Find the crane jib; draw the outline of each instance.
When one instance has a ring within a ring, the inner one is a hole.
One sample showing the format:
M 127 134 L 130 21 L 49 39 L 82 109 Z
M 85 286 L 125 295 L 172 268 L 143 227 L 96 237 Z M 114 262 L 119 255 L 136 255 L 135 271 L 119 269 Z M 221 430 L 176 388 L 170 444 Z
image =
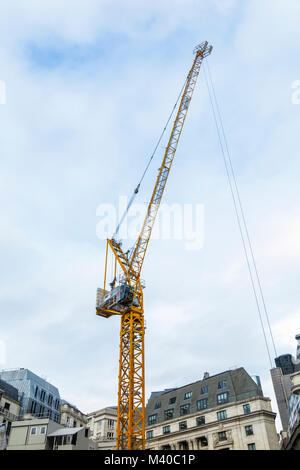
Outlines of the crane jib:
M 178 144 L 188 110 L 199 73 L 203 58 L 207 57 L 212 52 L 212 46 L 208 46 L 207 41 L 196 47 L 194 51 L 196 54 L 192 67 L 188 75 L 184 92 L 182 96 L 178 111 L 160 169 L 144 221 L 141 232 L 135 247 L 131 260 L 131 268 L 137 277 L 139 276 L 150 237 L 155 220 L 163 194 Z

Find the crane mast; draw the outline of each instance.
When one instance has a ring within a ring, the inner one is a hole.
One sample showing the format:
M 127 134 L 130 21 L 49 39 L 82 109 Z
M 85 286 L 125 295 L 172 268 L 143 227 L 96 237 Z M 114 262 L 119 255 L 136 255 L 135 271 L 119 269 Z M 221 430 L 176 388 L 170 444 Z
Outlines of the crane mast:
M 117 436 L 116 449 L 121 450 L 145 449 L 145 407 L 144 352 L 144 336 L 145 332 L 144 321 L 143 294 L 143 284 L 140 278 L 141 271 L 154 223 L 156 218 L 184 124 L 203 59 L 211 54 L 212 48 L 207 41 L 194 48 L 195 57 L 187 78 L 176 117 L 159 171 L 140 234 L 130 257 L 122 249 L 122 244 L 113 238 L 107 240 L 104 282 L 104 289 L 97 289 L 96 314 L 108 318 L 113 315 L 121 315 L 118 397 Z M 111 292 L 106 291 L 107 262 L 109 249 L 115 258 L 115 273 L 114 280 L 111 284 Z M 115 288 L 117 263 L 122 271 L 122 276 L 117 287 Z

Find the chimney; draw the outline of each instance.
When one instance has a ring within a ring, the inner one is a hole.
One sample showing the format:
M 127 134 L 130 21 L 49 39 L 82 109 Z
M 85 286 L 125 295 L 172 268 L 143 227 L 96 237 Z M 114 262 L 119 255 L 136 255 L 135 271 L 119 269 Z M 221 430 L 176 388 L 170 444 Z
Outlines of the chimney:
M 207 372 L 205 372 L 203 377 L 203 381 L 204 380 L 209 378 L 209 373 Z

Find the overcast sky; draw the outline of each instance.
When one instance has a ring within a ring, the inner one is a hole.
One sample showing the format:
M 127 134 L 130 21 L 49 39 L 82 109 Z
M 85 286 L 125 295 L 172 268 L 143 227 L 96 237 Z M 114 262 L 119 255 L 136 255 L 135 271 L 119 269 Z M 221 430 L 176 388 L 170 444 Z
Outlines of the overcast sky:
M 119 337 L 119 318 L 106 320 L 95 315 L 95 290 L 103 281 L 105 241 L 97 238 L 97 208 L 102 204 L 117 204 L 120 196 L 130 195 L 142 173 L 192 63 L 194 46 L 206 39 L 215 47 L 209 60 L 257 262 L 278 353 L 295 353 L 295 334 L 300 332 L 299 318 L 300 310 L 299 287 L 300 252 L 299 137 L 300 106 L 292 103 L 293 83 L 299 79 L 300 5 L 298 0 L 163 0 L 157 1 L 51 0 L 12 0 L 1 4 L 0 79 L 6 84 L 6 104 L 0 104 L 1 180 L 1 282 L 0 286 L 1 318 L 0 340 L 7 350 L 0 366 L 4 368 L 24 367 L 44 376 L 59 389 L 62 397 L 74 403 L 85 412 L 116 404 Z M 146 346 L 146 381 L 147 399 L 151 391 L 183 385 L 202 378 L 205 371 L 215 374 L 236 366 L 243 366 L 252 375 L 260 375 L 265 395 L 272 397 L 272 407 L 276 410 L 269 372 L 270 368 L 213 120 L 202 70 L 200 75 L 164 197 L 169 204 L 203 204 L 205 212 L 205 243 L 200 251 L 188 251 L 183 240 L 151 240 L 142 275 L 148 285 L 145 290 Z M 163 153 L 161 145 L 137 201 L 147 202 Z

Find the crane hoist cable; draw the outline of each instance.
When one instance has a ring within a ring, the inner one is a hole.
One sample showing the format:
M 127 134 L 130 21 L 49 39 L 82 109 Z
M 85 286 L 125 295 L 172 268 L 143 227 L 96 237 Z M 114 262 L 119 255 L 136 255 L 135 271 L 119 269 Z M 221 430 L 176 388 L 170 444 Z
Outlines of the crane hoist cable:
M 187 77 L 181 89 L 177 99 L 169 116 L 160 136 L 147 164 L 140 180 L 135 189 L 121 218 L 118 224 L 114 234 L 112 238 L 115 239 L 117 238 L 120 228 L 126 217 L 139 191 L 141 185 L 155 155 L 159 146 L 166 131 L 170 121 L 177 107 L 178 103 L 185 88 L 188 76 Z
M 265 315 L 275 355 L 277 358 L 277 352 L 267 310 L 264 296 L 251 241 L 243 207 L 230 153 L 228 143 L 218 102 L 209 66 L 207 61 L 207 65 L 203 64 L 204 76 L 210 100 L 213 116 L 217 131 L 219 142 L 229 184 L 242 242 L 253 291 L 261 325 L 265 343 L 271 367 L 273 366 L 267 339 L 260 306 L 258 297 L 259 297 L 255 284 L 254 278 L 251 267 L 251 261 L 254 268 L 255 275 L 259 290 L 260 297 L 262 302 Z M 246 244 L 248 243 L 249 257 Z

